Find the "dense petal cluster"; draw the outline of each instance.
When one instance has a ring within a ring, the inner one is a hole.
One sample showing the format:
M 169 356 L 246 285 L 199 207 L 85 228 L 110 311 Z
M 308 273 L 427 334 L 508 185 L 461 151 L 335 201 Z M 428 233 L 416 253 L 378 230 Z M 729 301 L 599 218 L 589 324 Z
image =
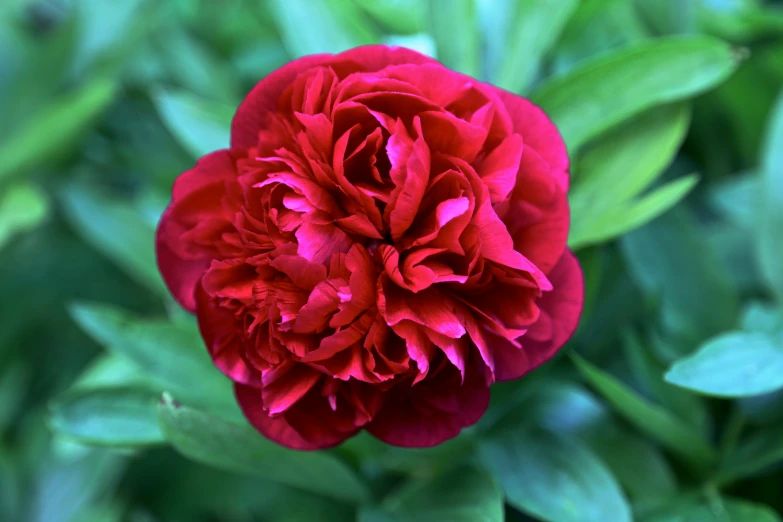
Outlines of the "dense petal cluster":
M 428 447 L 457 435 L 461 429 L 476 422 L 487 407 L 491 382 L 517 378 L 549 359 L 573 333 L 583 304 L 582 271 L 565 245 L 569 227 L 567 153 L 559 133 L 544 113 L 529 101 L 447 69 L 430 59 L 407 49 L 371 46 L 336 55 L 309 56 L 292 62 L 262 80 L 239 107 L 231 128 L 231 148 L 207 155 L 175 181 L 171 203 L 160 222 L 156 244 L 160 269 L 177 301 L 196 314 L 205 343 L 216 365 L 236 383 L 236 396 L 248 420 L 265 436 L 290 448 L 313 449 L 333 446 L 363 429 L 391 444 Z

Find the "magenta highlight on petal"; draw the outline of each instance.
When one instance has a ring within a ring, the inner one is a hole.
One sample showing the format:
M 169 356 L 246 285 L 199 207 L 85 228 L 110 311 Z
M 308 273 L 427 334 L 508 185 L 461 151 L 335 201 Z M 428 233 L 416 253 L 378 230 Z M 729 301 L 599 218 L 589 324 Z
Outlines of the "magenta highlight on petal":
M 241 104 L 232 123 L 231 148 L 208 154 L 176 180 L 171 201 L 157 230 L 158 265 L 170 291 L 182 306 L 196 314 L 203 339 L 217 367 L 235 382 L 236 397 L 248 421 L 264 436 L 291 449 L 312 450 L 335 446 L 363 429 L 389 444 L 412 447 L 436 446 L 476 422 L 487 408 L 492 382 L 519 378 L 552 357 L 574 332 L 582 309 L 583 287 L 581 268 L 566 246 L 569 224 L 567 151 L 557 130 L 541 109 L 527 100 L 449 70 L 429 58 L 401 47 L 367 46 L 336 55 L 313 55 L 292 62 L 260 81 Z

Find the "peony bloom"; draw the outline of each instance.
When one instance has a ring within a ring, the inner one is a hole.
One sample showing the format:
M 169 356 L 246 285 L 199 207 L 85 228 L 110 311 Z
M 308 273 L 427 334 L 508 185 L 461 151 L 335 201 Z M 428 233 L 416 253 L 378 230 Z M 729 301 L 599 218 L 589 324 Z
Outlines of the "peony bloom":
M 264 436 L 287 447 L 306 450 L 334 446 L 363 429 L 391 445 L 428 447 L 453 437 L 479 419 L 487 407 L 491 382 L 518 378 L 552 357 L 574 332 L 582 308 L 583 286 L 580 266 L 565 245 L 569 227 L 567 153 L 557 129 L 541 110 L 525 99 L 447 69 L 430 58 L 402 48 L 369 45 L 340 54 L 309 56 L 292 62 L 260 81 L 240 106 L 232 123 L 230 149 L 212 152 L 179 177 L 157 233 L 157 261 L 167 285 L 180 304 L 196 314 L 204 341 L 217 367 L 234 381 L 237 400 L 250 423 Z

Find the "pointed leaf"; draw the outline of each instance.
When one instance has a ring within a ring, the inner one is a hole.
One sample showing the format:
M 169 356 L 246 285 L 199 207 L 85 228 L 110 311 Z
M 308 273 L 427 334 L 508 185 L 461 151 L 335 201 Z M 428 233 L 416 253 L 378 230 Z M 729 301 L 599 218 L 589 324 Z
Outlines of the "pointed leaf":
M 159 400 L 157 395 L 145 389 L 120 387 L 113 388 L 79 389 L 70 391 L 55 399 L 51 406 L 50 422 L 53 429 L 81 443 L 92 445 L 130 447 L 159 444 L 164 442 L 163 435 L 158 424 L 156 414 L 156 404 Z
M 668 382 L 697 392 L 713 396 L 734 398 L 765 394 L 783 388 L 783 346 L 780 340 L 766 334 L 735 331 L 722 334 L 706 342 L 693 354 L 677 361 L 667 373 L 665 377 Z
M 128 203 L 111 198 L 84 184 L 73 184 L 62 191 L 62 200 L 66 217 L 82 238 L 127 272 L 139 282 L 160 295 L 169 295 L 157 269 L 154 247 L 154 228 Z
M 159 113 L 166 126 L 183 147 L 191 153 L 195 159 L 209 153 L 229 146 L 230 123 L 236 109 L 230 105 L 206 100 L 190 93 L 160 90 L 156 92 L 153 98 Z
M 705 467 L 711 464 L 715 458 L 714 451 L 698 432 L 662 408 L 652 404 L 640 397 L 632 390 L 613 376 L 598 368 L 576 354 L 572 354 L 573 362 L 582 375 L 615 409 L 619 413 L 638 429 L 697 467 Z
M 507 500 L 513 506 L 533 516 L 552 522 L 603 522 L 609 520 L 620 522 L 631 522 L 630 509 L 617 483 L 606 467 L 591 451 L 575 441 L 569 440 L 553 433 L 535 430 L 510 430 L 490 437 L 481 444 L 481 460 L 490 468 L 503 484 Z
M 195 325 L 175 324 L 166 321 L 141 319 L 126 311 L 106 305 L 81 303 L 71 306 L 71 314 L 80 327 L 96 341 L 112 352 L 131 361 L 140 368 L 144 375 L 158 384 L 160 391 L 169 391 L 176 394 L 186 404 L 206 408 L 234 418 L 242 418 L 236 406 L 230 381 L 214 367 Z
M 0 180 L 44 162 L 74 143 L 88 126 L 111 102 L 115 93 L 115 82 L 100 78 L 89 82 L 79 89 L 58 98 L 41 108 L 22 126 L 0 143 Z
M 169 395 L 164 395 L 164 401 L 159 407 L 158 415 L 165 437 L 179 452 L 196 461 L 231 471 L 253 474 L 270 480 L 320 494 L 349 503 L 357 503 L 369 498 L 366 487 L 349 468 L 330 454 L 297 451 L 284 448 L 263 437 L 252 426 L 227 421 L 175 403 Z
M 353 2 L 312 2 L 308 0 L 274 0 L 269 2 L 270 11 L 278 27 L 285 47 L 292 56 L 299 57 L 310 54 L 329 53 L 338 53 L 362 45 L 376 43 L 379 39 L 371 25 L 366 22 L 364 15 Z
M 637 196 L 654 182 L 672 162 L 688 130 L 690 119 L 690 110 L 686 104 L 673 104 L 647 111 L 619 126 L 593 142 L 579 157 L 573 170 L 573 186 L 569 192 L 569 201 L 572 208 L 581 206 L 595 208 L 611 207 Z
M 772 112 L 766 139 L 766 147 L 762 163 L 762 178 L 760 194 L 761 198 L 758 204 L 760 211 L 757 229 L 757 255 L 762 274 L 779 299 L 783 301 L 783 271 L 780 264 L 783 257 L 783 238 L 780 233 L 783 228 L 783 94 L 782 92 Z
M 721 41 L 705 36 L 690 36 L 653 39 L 612 51 L 586 61 L 566 74 L 552 79 L 536 90 L 532 99 L 545 110 L 558 126 L 572 154 L 589 140 L 630 117 L 651 107 L 692 97 L 722 82 L 738 66 L 738 57 L 730 47 Z
M 676 337 L 680 342 L 680 351 L 687 353 L 707 338 L 732 327 L 736 322 L 739 306 L 737 293 L 725 268 L 706 240 L 694 217 L 685 208 L 679 207 L 643 227 L 624 236 L 621 242 L 622 250 L 631 274 L 645 292 L 660 299 L 662 318 L 666 333 Z
M 670 509 L 656 515 L 644 518 L 639 522 L 780 522 L 780 517 L 770 508 L 766 506 L 752 503 L 742 500 L 722 499 L 718 498 L 717 502 L 685 506 L 675 505 Z
M 477 12 L 475 0 L 429 0 L 429 14 L 430 28 L 436 44 L 438 60 L 451 69 L 458 71 L 473 77 L 478 77 L 480 73 L 479 33 L 477 22 Z
M 435 521 L 464 522 L 503 522 L 503 498 L 501 489 L 492 476 L 485 471 L 470 465 L 463 465 L 440 474 L 433 478 L 411 480 L 400 489 L 384 500 L 381 507 L 363 512 L 360 517 L 360 522 L 431 522 Z
M 577 208 L 569 235 L 569 246 L 573 249 L 608 240 L 623 235 L 644 225 L 667 211 L 677 204 L 694 188 L 698 181 L 698 176 L 691 175 L 669 182 L 634 201 L 621 203 L 616 207 L 591 212 L 582 207 Z
M 46 217 L 49 211 L 49 203 L 45 193 L 33 185 L 27 184 L 19 184 L 4 189 L 4 193 L 0 197 L 0 249 L 14 234 L 31 229 L 39 225 Z
M 525 2 L 517 2 L 516 13 L 510 28 L 508 40 L 505 45 L 498 72 L 492 83 L 517 94 L 525 92 L 537 74 L 543 56 L 555 42 L 570 16 L 578 4 L 577 0 L 529 0 Z M 497 16 L 505 16 L 508 14 L 500 11 Z

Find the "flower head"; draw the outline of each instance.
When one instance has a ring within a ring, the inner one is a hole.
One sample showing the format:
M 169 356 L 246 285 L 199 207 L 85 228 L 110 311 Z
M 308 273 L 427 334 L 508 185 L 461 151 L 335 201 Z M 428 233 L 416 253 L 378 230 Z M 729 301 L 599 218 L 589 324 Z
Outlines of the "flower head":
M 313 449 L 333 446 L 363 429 L 391 444 L 420 447 L 438 444 L 476 422 L 487 408 L 491 382 L 518 378 L 553 356 L 574 331 L 582 308 L 583 288 L 580 266 L 565 246 L 569 227 L 567 153 L 558 131 L 542 111 L 527 100 L 452 71 L 423 55 L 401 48 L 369 46 L 339 54 L 310 56 L 291 62 L 259 82 L 238 109 L 232 125 L 230 149 L 210 153 L 176 180 L 171 202 L 158 228 L 157 250 L 160 269 L 172 293 L 184 307 L 196 313 L 203 337 L 216 366 L 234 381 L 237 399 L 249 421 L 265 436 L 290 448 Z

